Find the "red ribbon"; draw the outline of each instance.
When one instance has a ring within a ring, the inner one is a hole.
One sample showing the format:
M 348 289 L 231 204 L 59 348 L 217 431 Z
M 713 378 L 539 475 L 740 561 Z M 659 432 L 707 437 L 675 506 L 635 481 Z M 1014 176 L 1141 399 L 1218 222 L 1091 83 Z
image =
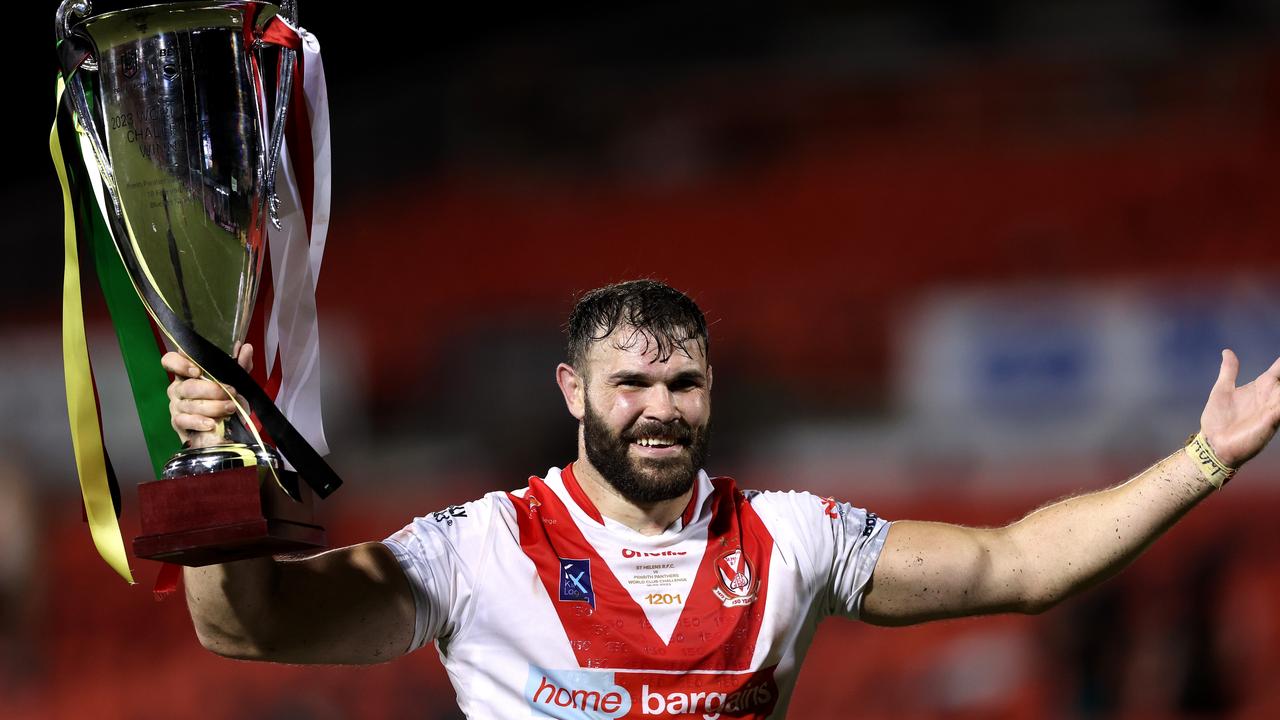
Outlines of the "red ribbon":
M 154 599 L 158 602 L 163 600 L 177 591 L 182 572 L 181 566 L 167 562 L 162 563 L 153 588 Z
M 261 35 L 262 42 L 286 47 L 300 52 L 302 48 L 302 41 L 298 33 L 278 16 L 274 16 L 268 22 Z

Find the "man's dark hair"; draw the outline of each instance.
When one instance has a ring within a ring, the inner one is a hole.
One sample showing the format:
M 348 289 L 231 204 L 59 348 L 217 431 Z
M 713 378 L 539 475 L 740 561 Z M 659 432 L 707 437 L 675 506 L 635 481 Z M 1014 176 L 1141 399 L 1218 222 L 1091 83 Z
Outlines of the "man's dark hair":
M 643 341 L 642 352 L 647 353 L 656 348 L 659 360 L 666 361 L 676 351 L 689 355 L 686 343 L 691 340 L 700 341 L 705 355 L 708 348 L 708 333 L 705 316 L 693 300 L 686 295 L 664 283 L 648 279 L 640 279 L 610 285 L 590 291 L 580 298 L 570 315 L 567 327 L 568 338 L 567 357 L 569 364 L 582 372 L 590 344 L 608 337 L 620 328 L 632 328 L 631 332 L 617 338 L 614 345 L 621 349 L 628 349 Z

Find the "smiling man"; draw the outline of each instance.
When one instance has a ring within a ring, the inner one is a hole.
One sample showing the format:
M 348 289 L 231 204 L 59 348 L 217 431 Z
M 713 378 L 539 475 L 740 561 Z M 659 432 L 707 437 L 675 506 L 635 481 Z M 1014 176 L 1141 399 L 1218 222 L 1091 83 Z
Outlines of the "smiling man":
M 849 504 L 804 493 L 754 492 L 703 471 L 710 433 L 712 377 L 704 315 L 687 296 L 659 282 L 640 280 L 601 288 L 584 295 L 570 316 L 567 361 L 556 368 L 556 381 L 579 427 L 577 460 L 528 480 L 528 486 L 420 517 L 383 542 L 354 545 L 300 560 L 257 559 L 186 570 L 188 604 L 202 644 L 230 657 L 288 662 L 367 663 L 389 660 L 434 640 L 468 718 L 638 718 L 642 717 L 783 718 L 801 662 L 819 622 L 832 614 L 887 626 L 995 612 L 1039 612 L 1118 571 L 1271 440 L 1280 419 L 1280 360 L 1247 386 L 1235 387 L 1238 360 L 1228 349 L 1192 441 L 1124 483 L 1047 506 L 1006 527 L 987 529 L 906 520 L 890 523 Z M 202 442 L 214 419 L 230 414 L 228 398 L 182 356 L 170 352 L 163 365 L 181 378 L 170 385 L 172 424 L 185 441 Z
M 578 469 L 590 496 L 629 526 L 644 533 L 660 533 L 688 503 L 687 496 L 705 460 L 709 437 L 711 368 L 707 361 L 707 331 L 703 314 L 689 298 L 660 283 L 640 281 L 601 289 L 584 297 L 569 319 L 568 362 L 558 365 L 555 376 L 571 413 L 580 423 Z

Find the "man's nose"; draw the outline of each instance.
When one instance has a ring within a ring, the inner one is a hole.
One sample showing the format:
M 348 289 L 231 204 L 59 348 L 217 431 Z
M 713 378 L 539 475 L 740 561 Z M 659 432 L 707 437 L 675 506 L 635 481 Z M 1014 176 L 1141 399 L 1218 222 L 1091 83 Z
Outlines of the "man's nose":
M 663 422 L 669 422 L 677 418 L 679 414 L 674 402 L 674 397 L 669 388 L 661 384 L 655 384 L 648 389 L 646 396 L 645 417 Z

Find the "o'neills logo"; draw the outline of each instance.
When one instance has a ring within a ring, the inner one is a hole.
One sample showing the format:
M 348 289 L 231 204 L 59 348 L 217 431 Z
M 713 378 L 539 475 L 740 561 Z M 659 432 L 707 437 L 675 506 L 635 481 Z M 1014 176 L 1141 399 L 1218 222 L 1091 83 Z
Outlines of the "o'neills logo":
M 637 551 L 624 548 L 621 555 L 625 558 L 665 557 L 682 556 L 689 554 L 685 551 L 670 551 L 672 550 L 653 552 Z
M 716 566 L 719 582 L 713 591 L 726 607 L 735 607 L 753 604 L 757 598 L 759 582 L 745 553 L 739 548 L 725 553 L 717 559 Z
M 689 717 L 716 720 L 727 718 L 762 720 L 775 710 L 779 692 L 771 667 L 751 673 L 704 673 L 670 674 L 635 671 L 550 670 L 530 665 L 525 691 L 526 702 L 538 715 L 564 719 L 601 720 L 664 717 Z

